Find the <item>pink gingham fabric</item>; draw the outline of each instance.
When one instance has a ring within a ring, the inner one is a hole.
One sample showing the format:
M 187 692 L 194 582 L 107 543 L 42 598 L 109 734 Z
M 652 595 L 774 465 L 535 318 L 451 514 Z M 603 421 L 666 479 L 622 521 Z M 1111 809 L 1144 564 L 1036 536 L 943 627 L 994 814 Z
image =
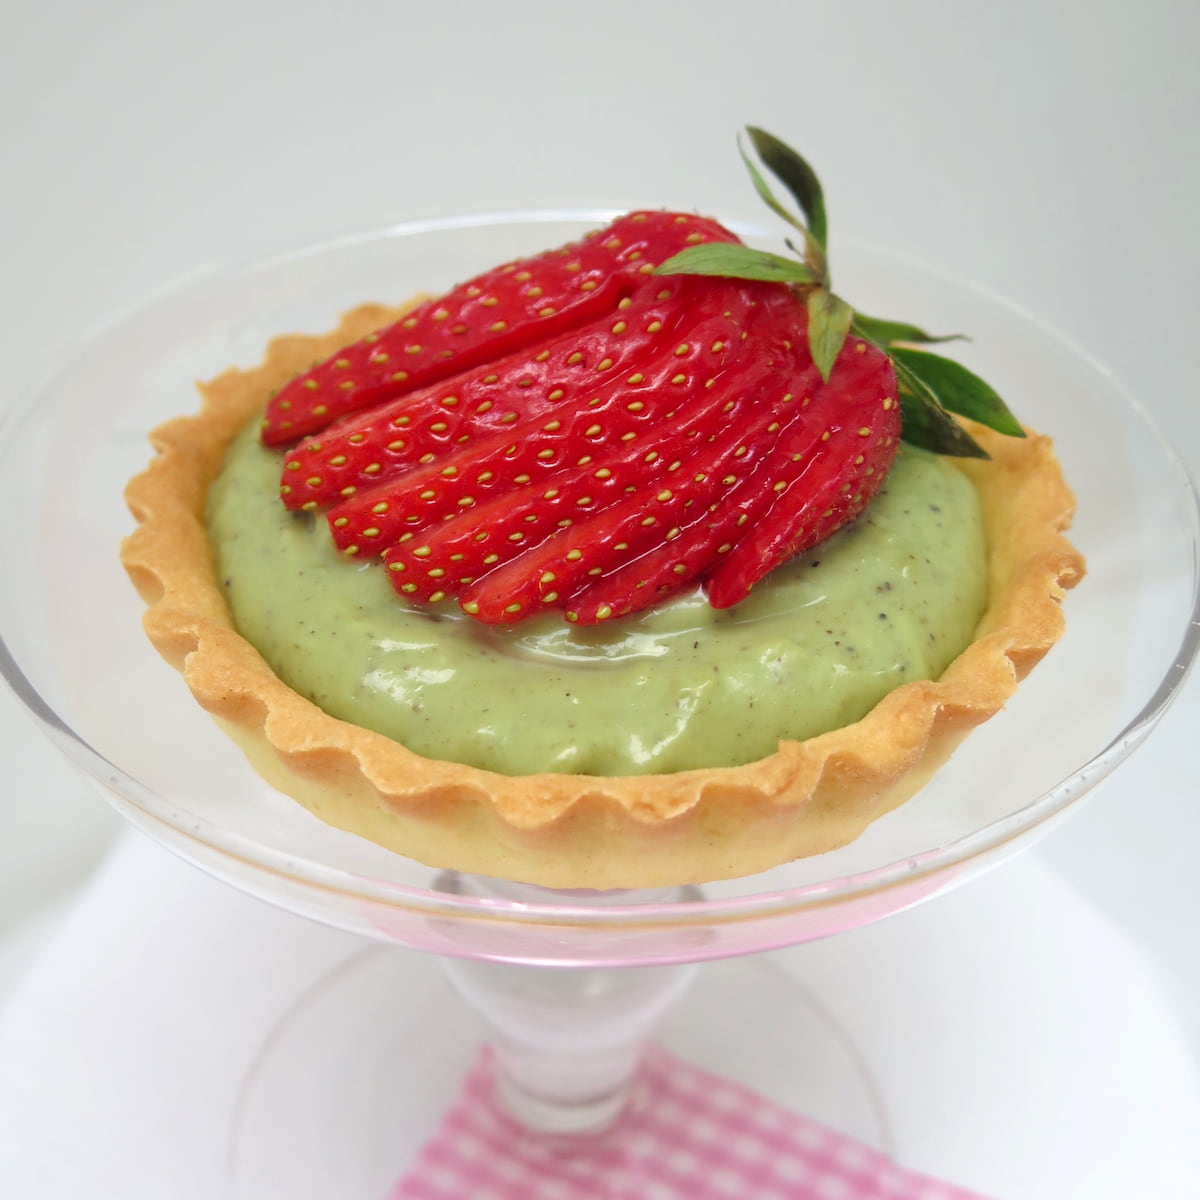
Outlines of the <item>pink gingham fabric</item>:
M 497 1106 L 493 1098 L 490 1054 L 485 1050 L 477 1059 L 456 1101 L 410 1171 L 395 1186 L 386 1200 L 984 1200 L 979 1195 L 903 1169 L 882 1154 L 656 1048 L 645 1061 L 627 1117 L 604 1135 L 566 1139 L 528 1133 Z

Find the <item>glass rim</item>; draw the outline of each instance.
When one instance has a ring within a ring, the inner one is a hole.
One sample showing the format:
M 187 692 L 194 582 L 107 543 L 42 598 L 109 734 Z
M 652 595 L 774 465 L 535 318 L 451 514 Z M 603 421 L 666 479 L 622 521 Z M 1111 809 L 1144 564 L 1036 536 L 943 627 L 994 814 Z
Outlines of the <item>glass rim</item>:
M 0 674 L 53 743 L 97 783 L 176 835 L 252 868 L 316 890 L 411 913 L 495 924 L 567 926 L 602 929 L 645 928 L 658 924 L 711 926 L 772 918 L 872 896 L 940 874 L 1000 849 L 1060 813 L 1101 781 L 1142 742 L 1181 690 L 1200 648 L 1200 501 L 1182 459 L 1142 404 L 1130 395 L 1106 367 L 1042 319 L 991 290 L 908 256 L 852 240 L 845 245 L 967 290 L 1028 323 L 1105 378 L 1135 414 L 1162 451 L 1190 525 L 1193 541 L 1191 614 L 1165 675 L 1135 715 L 1090 759 L 1037 798 L 1010 813 L 948 843 L 863 871 L 827 880 L 736 897 L 596 906 L 565 892 L 562 900 L 543 902 L 472 896 L 351 875 L 343 869 L 274 848 L 193 813 L 172 820 L 173 805 L 104 755 L 56 713 L 24 672 L 0 629 Z M 152 291 L 99 324 L 38 381 L 27 387 L 0 419 L 0 435 L 10 433 L 33 414 L 37 399 L 110 333 L 197 285 L 256 274 L 346 247 L 465 228 L 550 222 L 587 224 L 612 219 L 618 208 L 513 210 L 419 218 L 295 246 L 240 261 L 202 267 Z M 761 226 L 733 221 L 730 226 L 747 237 L 762 234 Z

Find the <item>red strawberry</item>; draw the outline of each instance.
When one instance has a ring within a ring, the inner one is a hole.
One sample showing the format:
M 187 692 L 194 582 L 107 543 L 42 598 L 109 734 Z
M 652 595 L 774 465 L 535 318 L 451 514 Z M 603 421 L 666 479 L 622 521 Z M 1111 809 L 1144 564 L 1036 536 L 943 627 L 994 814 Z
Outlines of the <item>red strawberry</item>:
M 710 512 L 713 493 L 742 468 L 759 436 L 774 437 L 765 430 L 775 422 L 787 375 L 766 365 L 751 367 L 740 380 L 741 394 L 735 399 L 720 391 L 696 418 L 663 433 L 654 474 L 642 468 L 640 487 L 547 538 L 540 546 L 459 588 L 459 600 L 466 611 L 487 623 L 500 623 L 547 606 L 566 607 L 568 619 L 591 624 L 578 600 L 608 579 L 629 571 L 641 572 L 647 559 L 657 556 L 670 560 L 660 583 L 643 593 L 642 577 L 630 581 L 629 601 L 606 607 L 607 599 L 596 602 L 591 620 L 605 619 L 658 601 L 689 583 L 711 559 L 711 546 L 692 536 Z M 680 571 L 673 569 L 690 556 L 698 559 L 697 570 Z M 427 541 L 437 544 L 441 530 Z
M 327 516 L 335 542 L 343 552 L 383 557 L 394 586 L 415 602 L 435 602 L 452 593 L 466 611 L 486 623 L 509 623 L 554 606 L 584 625 L 639 610 L 707 577 L 714 606 L 734 604 L 766 572 L 855 516 L 883 480 L 900 432 L 894 379 L 887 355 L 856 338 L 845 343 L 826 384 L 813 361 L 806 334 L 809 317 L 798 296 L 785 285 L 707 277 L 642 280 L 601 319 L 342 419 L 296 447 L 285 459 L 283 497 L 293 509 L 332 506 Z
M 594 399 L 597 387 L 636 372 L 663 347 L 672 355 L 692 324 L 715 309 L 715 299 L 703 310 L 677 298 L 681 295 L 734 296 L 728 288 L 684 279 L 658 280 L 619 302 L 616 313 L 582 331 L 567 332 L 528 351 L 522 350 L 428 388 L 424 388 L 342 420 L 297 446 L 285 459 L 280 494 L 290 508 L 315 508 L 344 499 L 425 462 L 439 461 L 459 449 L 474 448 L 482 437 L 520 438 L 553 413 L 567 412 Z M 728 341 L 738 335 L 727 319 L 722 336 Z M 352 515 L 353 506 L 339 515 Z
M 823 384 L 802 341 L 788 363 L 774 362 L 739 377 L 736 399 L 729 399 L 725 428 L 681 448 L 666 429 L 662 436 L 663 458 L 676 454 L 677 474 L 664 489 L 655 480 L 532 550 L 457 590 L 464 609 L 486 623 L 511 622 L 549 604 L 565 608 L 568 619 L 586 625 L 636 611 L 660 601 L 709 572 L 708 599 L 715 608 L 729 607 L 743 599 L 755 582 L 788 557 L 818 543 L 859 512 L 878 489 L 896 451 L 900 426 L 894 379 L 887 356 L 857 340 L 844 349 L 827 384 Z
M 527 259 L 504 264 L 420 305 L 392 326 L 371 334 L 285 385 L 268 404 L 261 438 L 268 445 L 281 445 L 321 429 L 340 417 L 498 359 L 520 348 L 540 344 L 567 330 L 577 330 L 607 316 L 666 259 L 688 246 L 715 241 L 736 241 L 735 237 L 716 223 L 700 217 L 665 212 L 634 212 L 570 245 Z
M 509 623 L 555 607 L 583 625 L 638 611 L 684 587 L 702 583 L 714 608 L 735 606 L 771 569 L 820 542 L 861 512 L 880 488 L 898 447 L 903 399 L 906 436 L 940 453 L 982 455 L 950 410 L 1020 437 L 1020 427 L 993 390 L 962 367 L 911 346 L 938 340 L 914 325 L 859 314 L 829 289 L 824 202 L 812 168 L 775 138 L 751 128 L 755 149 L 797 200 L 805 221 L 786 214 L 755 170 L 756 189 L 804 235 L 802 263 L 750 249 L 713 221 L 671 213 L 634 213 L 568 247 L 490 271 L 349 348 L 285 386 L 269 405 L 263 438 L 272 445 L 317 432 L 287 454 L 280 492 L 289 508 L 326 508 L 335 543 L 346 553 L 384 558 L 393 586 L 416 602 L 438 602 L 449 594 L 483 623 Z
M 450 588 L 469 612 L 490 624 L 512 619 L 514 614 L 556 604 L 600 570 L 670 536 L 676 511 L 705 498 L 708 485 L 686 472 L 685 463 L 713 441 L 734 441 L 760 390 L 770 383 L 787 355 L 782 346 L 755 339 L 756 361 L 747 361 L 743 342 L 731 330 L 735 313 L 703 321 L 692 332 L 695 352 L 682 359 L 670 348 L 668 359 L 648 360 L 644 378 L 633 384 L 621 377 L 610 384 L 597 407 L 582 408 L 562 438 L 566 467 L 534 464 L 516 487 L 504 489 L 487 503 L 403 541 L 385 555 L 390 570 L 403 573 L 402 590 L 419 600 Z M 723 387 L 706 387 L 708 380 L 737 373 L 742 387 L 734 398 Z
M 585 624 L 638 610 L 711 573 L 710 601 L 719 608 L 738 602 L 761 575 L 855 516 L 885 476 L 900 431 L 894 379 L 887 356 L 857 338 L 846 342 L 827 384 L 822 382 L 804 337 L 806 314 L 791 291 L 778 285 L 681 277 L 649 297 L 635 298 L 624 311 L 622 333 L 595 329 L 553 342 L 542 365 L 520 353 L 454 381 L 455 415 L 439 438 L 412 439 L 389 465 L 389 476 L 334 506 L 328 515 L 335 541 L 345 553 L 382 555 L 397 589 L 418 603 L 455 595 L 465 610 L 485 623 L 509 623 L 552 606 Z M 315 455 L 361 450 L 376 464 L 379 439 L 396 431 L 395 416 L 436 413 L 445 388 L 428 389 L 327 431 Z M 757 547 L 749 558 L 740 552 L 742 543 Z
M 859 515 L 879 489 L 897 451 L 901 433 L 901 419 L 895 375 L 889 356 L 866 341 L 849 337 L 841 350 L 828 383 L 818 389 L 806 415 L 810 418 L 779 441 L 777 451 L 757 473 L 761 492 L 771 496 L 769 508 L 755 519 L 749 531 L 720 559 L 707 580 L 708 601 L 716 608 L 729 608 L 743 599 L 760 579 L 788 559 L 818 544 Z M 818 430 L 820 435 L 814 444 L 810 436 Z
M 643 462 L 673 417 L 686 418 L 699 396 L 712 409 L 724 394 L 704 385 L 745 353 L 740 334 L 749 320 L 755 295 L 747 287 L 679 279 L 622 315 L 621 333 L 574 335 L 550 360 L 581 360 L 567 379 L 556 373 L 539 383 L 556 400 L 547 405 L 543 389 L 529 405 L 527 388 L 515 400 L 531 409 L 524 418 L 496 431 L 494 425 L 475 438 L 466 432 L 447 442 L 442 454 L 333 508 L 328 515 L 336 541 L 343 550 L 383 552 L 399 540 L 407 544 L 388 558 L 393 572 L 414 568 L 404 579 L 405 591 L 420 598 L 444 589 L 444 567 L 426 539 L 408 537 L 436 525 L 440 546 L 453 539 L 458 572 L 467 571 L 464 542 L 476 543 L 480 570 L 533 545 L 569 513 L 574 520 L 667 465 L 667 460 Z M 420 586 L 423 564 L 438 571 L 429 587 Z M 472 380 L 464 380 L 465 411 L 473 411 Z M 509 378 L 523 378 L 525 365 L 507 371 Z

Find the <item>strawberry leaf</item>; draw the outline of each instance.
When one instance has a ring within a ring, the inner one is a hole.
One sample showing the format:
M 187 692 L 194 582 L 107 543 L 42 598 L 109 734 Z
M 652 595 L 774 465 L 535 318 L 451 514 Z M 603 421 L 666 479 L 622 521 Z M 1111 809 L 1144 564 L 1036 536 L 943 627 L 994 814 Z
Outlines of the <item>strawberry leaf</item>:
M 784 183 L 806 217 L 811 235 L 823 252 L 827 245 L 827 222 L 822 189 L 816 174 L 806 160 L 780 140 L 762 129 L 748 125 L 747 131 L 758 155 L 769 169 Z
M 757 127 L 747 126 L 746 131 L 760 160 L 787 187 L 806 220 L 807 227 L 782 205 L 738 139 L 739 150 L 759 195 L 775 213 L 805 235 L 803 252 L 789 237 L 785 243 L 804 263 L 737 245 L 712 243 L 688 248 L 658 267 L 656 274 L 697 274 L 791 283 L 806 304 L 809 324 L 808 333 L 813 362 L 826 383 L 850 330 L 890 356 L 895 368 L 904 419 L 902 438 L 941 454 L 975 457 L 988 456 L 950 414 L 965 416 L 1010 436 L 1025 436 L 1022 429 L 997 392 L 958 362 L 910 347 L 952 340 L 962 335 L 934 335 L 913 324 L 856 313 L 831 291 L 826 253 L 827 223 L 823 193 L 818 177 L 806 160 L 779 139 Z
M 824 279 L 827 272 L 827 262 L 824 248 L 804 223 L 791 214 L 776 198 L 753 161 L 743 148 L 739 138 L 738 149 L 751 177 L 753 184 L 761 199 L 779 216 L 804 235 L 805 250 L 801 253 L 789 238 L 786 243 L 811 269 L 818 279 Z
M 806 226 L 791 213 L 777 200 L 766 181 L 751 158 L 746 152 L 739 138 L 738 143 L 738 149 L 744 163 L 751 177 L 753 184 L 761 199 L 779 216 L 796 229 L 804 233 L 808 232 Z
M 903 420 L 902 437 L 905 442 L 941 455 L 986 459 L 990 457 L 942 406 L 928 385 L 901 360 L 893 356 L 892 360 L 897 379 Z
M 763 281 L 806 284 L 814 283 L 815 277 L 810 268 L 799 262 L 738 244 L 712 242 L 689 247 L 673 256 L 656 268 L 655 275 L 687 274 L 738 278 Z
M 928 344 L 957 340 L 969 340 L 964 335 L 958 334 L 937 336 L 929 334 L 917 326 L 908 323 L 872 317 L 856 310 L 853 325 L 855 332 L 884 349 L 888 349 L 896 343 Z
M 813 360 L 825 382 L 829 381 L 830 375 L 850 329 L 853 313 L 851 307 L 825 287 L 815 287 L 809 293 L 806 300 L 808 316 L 808 334 Z
M 904 367 L 910 376 L 917 377 L 942 408 L 974 420 L 1008 436 L 1025 437 L 1024 430 L 995 390 L 962 364 L 929 352 L 894 346 L 891 350 L 893 362 Z

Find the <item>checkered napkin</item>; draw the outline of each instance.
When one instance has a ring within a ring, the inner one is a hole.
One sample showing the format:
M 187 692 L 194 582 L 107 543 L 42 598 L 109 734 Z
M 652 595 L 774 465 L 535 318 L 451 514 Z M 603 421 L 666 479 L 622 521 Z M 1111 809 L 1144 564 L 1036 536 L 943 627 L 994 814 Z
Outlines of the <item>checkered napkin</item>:
M 984 1200 L 978 1195 L 901 1169 L 884 1155 L 772 1103 L 733 1082 L 714 1076 L 655 1048 L 644 1063 L 627 1116 L 604 1135 L 566 1139 L 534 1134 L 521 1128 L 493 1102 L 491 1055 L 485 1050 L 476 1061 L 459 1096 L 410 1172 L 395 1185 L 386 1200 Z

